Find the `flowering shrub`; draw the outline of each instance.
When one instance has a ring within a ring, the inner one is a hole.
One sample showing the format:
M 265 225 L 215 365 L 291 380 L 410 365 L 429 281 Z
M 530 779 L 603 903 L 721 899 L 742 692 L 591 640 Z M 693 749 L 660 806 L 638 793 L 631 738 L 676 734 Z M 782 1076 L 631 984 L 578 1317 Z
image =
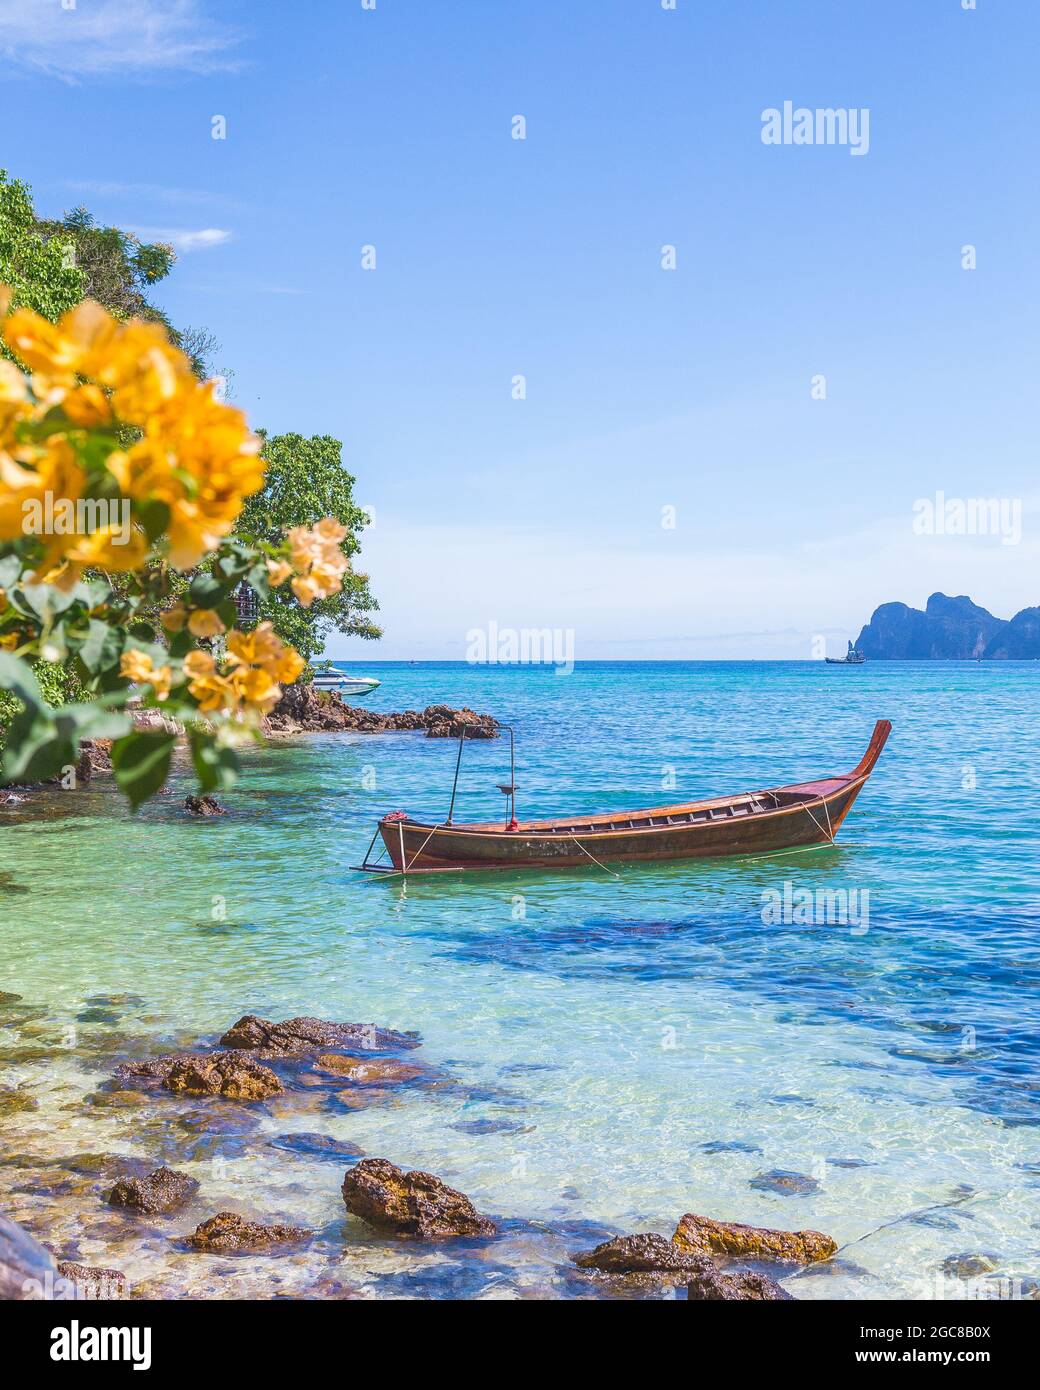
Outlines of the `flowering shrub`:
M 334 519 L 293 529 L 282 543 L 246 544 L 230 535 L 246 498 L 264 483 L 258 444 L 240 411 L 218 400 L 212 383 L 200 383 L 160 325 L 117 321 L 93 302 L 82 303 L 54 324 L 23 307 L 9 312 L 10 293 L 0 286 L 0 340 L 18 362 L 0 359 L 0 688 L 13 692 L 21 706 L 6 731 L 2 770 L 4 781 L 46 779 L 74 761 L 82 738 L 111 738 L 115 778 L 135 807 L 164 783 L 177 735 L 169 727 L 135 729 L 128 707 L 132 699 L 167 714 L 186 731 L 199 783 L 204 792 L 228 785 L 237 770 L 236 744 L 256 734 L 260 719 L 304 669 L 305 661 L 264 623 L 252 632 L 235 631 L 235 591 L 245 583 L 262 596 L 287 580 L 303 606 L 338 591 L 348 564 L 339 545 L 346 531 Z M 39 676 L 49 662 L 71 666 L 84 700 L 55 708 L 44 699 Z

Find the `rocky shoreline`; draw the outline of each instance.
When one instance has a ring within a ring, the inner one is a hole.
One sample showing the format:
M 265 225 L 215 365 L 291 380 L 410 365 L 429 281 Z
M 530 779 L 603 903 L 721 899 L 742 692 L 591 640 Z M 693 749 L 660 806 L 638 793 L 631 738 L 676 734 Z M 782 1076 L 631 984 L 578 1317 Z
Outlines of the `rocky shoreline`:
M 397 1104 L 414 1088 L 436 1095 L 466 1096 L 469 1090 L 449 1069 L 422 1061 L 420 1036 L 375 1026 L 302 1017 L 278 1021 L 246 1014 L 216 1039 L 194 1039 L 187 1050 L 158 1052 L 137 1038 L 136 1056 L 123 1052 L 128 1040 L 115 1038 L 94 1059 L 103 1076 L 80 1105 L 133 1120 L 139 1154 L 66 1154 L 41 1174 L 31 1155 L 6 1152 L 0 1171 L 33 1172 L 27 1190 L 73 1202 L 76 1239 L 49 1231 L 47 1203 L 39 1204 L 29 1221 L 0 1216 L 0 1299 L 59 1298 L 97 1299 L 228 1296 L 132 1278 L 120 1266 L 128 1251 L 196 1260 L 204 1256 L 252 1262 L 255 1297 L 285 1296 L 284 1275 L 305 1252 L 331 1271 L 293 1297 L 362 1297 L 338 1272 L 354 1248 L 393 1256 L 403 1245 L 434 1250 L 453 1247 L 479 1263 L 526 1225 L 517 1216 L 482 1214 L 467 1195 L 433 1174 L 362 1154 L 358 1147 L 319 1132 L 294 1130 L 263 1139 L 258 1127 L 264 1116 L 281 1122 L 302 1114 L 344 1113 Z M 647 1232 L 568 1243 L 567 1260 L 557 1272 L 573 1298 L 687 1297 L 692 1300 L 790 1300 L 779 1279 L 832 1260 L 837 1242 L 816 1231 L 774 1231 L 686 1213 L 679 1218 L 672 1238 Z M 259 1140 L 322 1169 L 331 1162 L 341 1166 L 342 1229 L 300 1211 L 268 1212 L 230 1207 L 220 1186 L 174 1165 L 229 1145 L 238 1153 Z M 29 1118 L 36 1102 L 28 1090 L 0 1092 L 0 1111 Z M 33 1010 L 10 994 L 0 1002 L 7 1018 L 31 1026 Z M 26 1189 L 24 1181 L 2 1191 L 5 1205 Z
M 286 688 L 278 705 L 261 725 L 265 736 L 275 739 L 311 733 L 347 732 L 371 735 L 404 732 L 423 732 L 427 738 L 459 738 L 465 729 L 467 738 L 484 740 L 498 738 L 498 724 L 494 717 L 465 707 L 457 709 L 444 704 L 429 705 L 424 710 L 382 713 L 345 704 L 337 693 L 318 691 L 312 685 L 298 684 Z M 111 774 L 110 740 L 83 740 L 75 770 L 75 785 L 83 785 L 100 776 Z M 28 793 L 65 783 L 60 776 L 43 783 L 19 784 L 0 788 L 0 806 L 17 805 Z M 133 716 L 136 729 L 178 732 L 178 727 L 155 710 L 135 710 Z M 202 816 L 223 814 L 219 804 L 211 797 L 188 796 L 185 809 Z

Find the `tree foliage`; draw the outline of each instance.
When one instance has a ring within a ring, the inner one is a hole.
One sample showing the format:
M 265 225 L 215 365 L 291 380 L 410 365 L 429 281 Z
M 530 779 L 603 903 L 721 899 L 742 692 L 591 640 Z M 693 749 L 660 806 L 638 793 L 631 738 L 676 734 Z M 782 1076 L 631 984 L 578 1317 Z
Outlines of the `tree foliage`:
M 262 489 L 247 499 L 235 532 L 246 541 L 271 544 L 294 527 L 311 526 L 324 517 L 335 517 L 349 532 L 340 546 L 348 560 L 360 551 L 360 534 L 369 520 L 354 498 L 355 478 L 343 467 L 340 441 L 328 436 L 306 437 L 295 433 L 267 436 L 261 431 L 265 477 Z M 343 576 L 342 590 L 330 596 L 316 599 L 305 609 L 288 586 L 273 588 L 260 603 L 259 620 L 271 620 L 276 634 L 310 660 L 321 651 L 330 631 L 368 638 L 378 637 L 381 631 L 366 616 L 379 607 L 369 590 L 368 576 L 351 570 Z

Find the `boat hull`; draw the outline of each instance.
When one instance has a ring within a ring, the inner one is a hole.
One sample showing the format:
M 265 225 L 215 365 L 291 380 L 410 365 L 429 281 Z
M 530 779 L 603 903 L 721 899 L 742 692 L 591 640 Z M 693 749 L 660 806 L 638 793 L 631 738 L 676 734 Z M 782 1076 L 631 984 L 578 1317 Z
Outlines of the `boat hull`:
M 498 825 L 428 822 L 397 811 L 381 819 L 372 843 L 380 836 L 391 865 L 370 864 L 368 853 L 361 868 L 404 873 L 470 869 L 567 868 L 623 863 L 755 855 L 831 843 L 872 771 L 892 730 L 889 720 L 878 720 L 865 754 L 851 773 L 732 796 L 629 812 Z
M 632 829 L 552 832 L 489 830 L 431 825 L 412 820 L 380 822 L 380 834 L 395 870 L 407 872 L 465 868 L 587 867 L 592 863 L 644 862 L 761 854 L 831 842 L 866 779 L 862 779 L 822 798 L 730 819 Z

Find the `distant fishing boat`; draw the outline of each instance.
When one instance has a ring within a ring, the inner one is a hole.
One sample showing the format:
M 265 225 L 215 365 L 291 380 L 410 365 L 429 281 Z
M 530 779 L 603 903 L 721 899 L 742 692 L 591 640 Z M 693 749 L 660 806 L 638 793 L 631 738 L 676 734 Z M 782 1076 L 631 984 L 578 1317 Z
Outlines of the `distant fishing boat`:
M 825 658 L 826 664 L 863 664 L 866 659 L 865 654 L 855 646 L 850 639 L 848 643 L 848 650 L 846 656 L 839 658 L 833 658 L 829 657 Z
M 313 676 L 313 685 L 316 690 L 333 692 L 343 697 L 362 698 L 378 688 L 381 682 L 374 678 L 356 676 L 331 668 L 317 671 Z
M 511 740 L 511 781 L 498 788 L 509 797 L 509 818 L 505 826 L 492 823 L 454 823 L 452 817 L 465 734 L 461 738 L 448 818 L 438 823 L 397 811 L 382 818 L 360 868 L 376 872 L 403 873 L 482 868 L 574 867 L 625 861 L 647 861 L 756 854 L 833 842 L 836 834 L 878 760 L 891 731 L 891 722 L 878 719 L 867 749 L 859 764 L 849 773 L 749 793 L 635 811 L 519 822 L 515 818 L 515 757 Z M 377 839 L 381 837 L 390 864 L 368 861 Z

